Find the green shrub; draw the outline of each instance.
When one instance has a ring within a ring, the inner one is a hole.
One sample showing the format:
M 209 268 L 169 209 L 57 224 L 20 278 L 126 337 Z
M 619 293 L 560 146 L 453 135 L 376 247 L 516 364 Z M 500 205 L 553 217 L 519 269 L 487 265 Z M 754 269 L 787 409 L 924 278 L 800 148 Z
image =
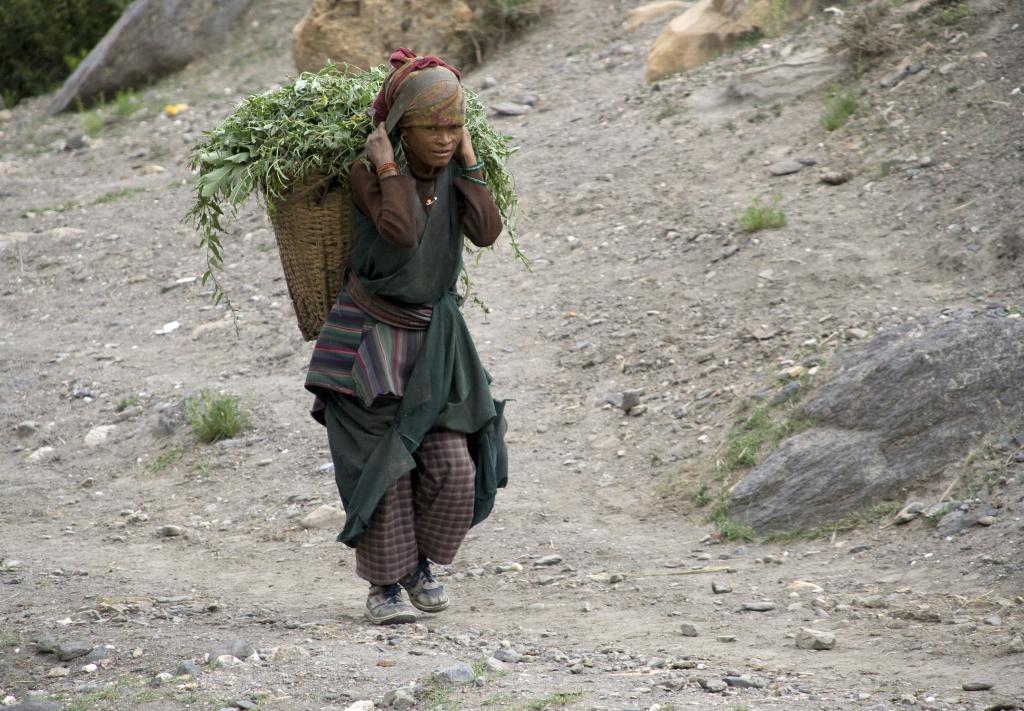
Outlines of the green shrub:
M 750 207 L 737 215 L 737 219 L 742 229 L 749 233 L 766 229 L 779 228 L 786 225 L 786 216 L 778 206 L 781 199 L 779 195 L 775 195 L 771 199 L 770 203 L 766 204 L 759 198 L 754 198 Z
M 206 443 L 233 438 L 250 425 L 249 418 L 243 410 L 237 397 L 211 391 L 205 388 L 197 395 L 185 399 L 182 406 L 183 414 L 199 440 Z
M 844 91 L 836 91 L 825 100 L 825 109 L 822 119 L 822 124 L 826 130 L 833 131 L 844 125 L 848 118 L 857 112 L 858 106 L 858 100 L 854 89 L 848 89 Z
M 54 0 L 50 2 L 35 0 L 3 0 L 3 9 L 0 13 L 0 85 L 3 89 L 5 102 L 12 104 L 25 97 L 50 91 L 71 73 L 116 21 L 131 0 Z

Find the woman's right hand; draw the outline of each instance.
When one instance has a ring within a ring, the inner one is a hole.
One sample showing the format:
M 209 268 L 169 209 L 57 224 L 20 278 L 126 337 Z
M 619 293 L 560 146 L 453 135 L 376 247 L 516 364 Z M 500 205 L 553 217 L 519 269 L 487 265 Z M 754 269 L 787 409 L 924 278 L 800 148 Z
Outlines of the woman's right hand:
M 394 151 L 383 122 L 368 136 L 366 147 L 367 156 L 376 168 L 386 163 L 394 162 Z

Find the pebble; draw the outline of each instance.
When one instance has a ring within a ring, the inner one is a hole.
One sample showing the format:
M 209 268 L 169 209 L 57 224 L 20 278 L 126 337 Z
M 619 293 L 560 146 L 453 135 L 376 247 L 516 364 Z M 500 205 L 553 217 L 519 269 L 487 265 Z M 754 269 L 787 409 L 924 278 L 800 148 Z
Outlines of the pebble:
M 717 693 L 723 692 L 728 686 L 724 681 L 717 679 L 712 679 L 708 680 L 702 679 L 697 683 L 708 692 Z
M 37 433 L 40 425 L 35 421 L 27 420 L 19 423 L 15 426 L 15 433 L 18 438 L 27 438 Z
M 267 651 L 266 657 L 268 661 L 282 663 L 301 660 L 310 656 L 310 653 L 302 647 L 295 645 L 286 644 L 272 648 Z
M 27 461 L 33 463 L 47 462 L 54 458 L 55 458 L 55 448 L 51 446 L 43 446 L 33 452 L 27 457 Z
M 107 442 L 111 434 L 117 430 L 117 425 L 105 425 L 92 428 L 84 437 L 84 443 L 87 448 L 95 448 L 100 446 Z
M 501 673 L 505 672 L 507 669 L 506 664 L 492 655 L 485 660 L 485 665 L 488 670 L 492 672 Z
M 996 522 L 996 517 L 989 515 L 984 515 L 979 517 L 976 522 L 978 525 L 986 527 L 994 525 Z
M 174 679 L 173 675 L 167 672 L 161 672 L 155 676 L 151 683 L 155 686 L 159 686 L 170 682 Z
M 899 525 L 905 524 L 917 518 L 925 510 L 925 505 L 920 502 L 911 502 L 898 512 L 893 521 Z
M 640 405 L 641 399 L 646 392 L 642 389 L 635 389 L 631 390 L 622 391 L 620 405 L 623 411 L 628 412 L 639 405 Z
M 764 612 L 770 611 L 775 609 L 775 604 L 767 601 L 756 601 L 752 602 L 746 602 L 742 604 L 741 610 L 745 611 Z
M 816 650 L 830 650 L 834 648 L 836 644 L 836 638 L 834 634 L 830 632 L 821 631 L 808 628 L 804 628 L 796 635 L 796 646 L 801 649 Z
M 768 682 L 761 677 L 756 676 L 740 675 L 742 676 L 727 676 L 723 677 L 722 681 L 729 686 L 735 688 L 753 688 L 758 689 L 766 687 Z
M 416 700 L 414 695 L 405 689 L 397 689 L 386 694 L 383 699 L 384 705 L 389 708 L 397 709 L 400 711 L 404 711 L 415 706 Z
M 732 588 L 727 583 L 716 581 L 712 581 L 711 586 L 713 594 L 724 594 L 732 592 Z
M 157 537 L 179 537 L 186 536 L 187 532 L 186 529 L 180 526 L 172 525 L 164 525 L 157 529 Z
M 54 652 L 60 661 L 70 661 L 88 655 L 93 649 L 93 645 L 78 641 L 70 641 L 72 642 L 60 643 Z
M 852 174 L 848 171 L 830 170 L 823 170 L 820 176 L 821 183 L 822 182 L 829 185 L 836 186 L 841 185 L 847 182 L 852 178 Z
M 491 106 L 496 114 L 503 116 L 520 116 L 527 113 L 532 109 L 528 105 L 512 102 L 500 102 Z
M 190 660 L 186 660 L 179 663 L 174 674 L 177 676 L 182 676 L 199 677 L 201 672 L 197 664 Z
M 784 160 L 774 164 L 769 167 L 769 172 L 774 176 L 778 177 L 797 173 L 805 166 L 802 162 L 795 160 Z
M 680 635 L 687 637 L 697 637 L 699 633 L 697 627 L 692 623 L 682 623 L 680 627 Z
M 716 641 L 723 643 L 733 643 L 737 641 L 736 636 L 732 635 L 720 635 L 716 637 Z
M 324 474 L 335 474 L 335 466 L 333 462 L 329 462 L 319 466 L 318 471 Z
M 534 567 L 552 566 L 562 562 L 563 558 L 557 554 L 552 554 L 542 557 L 534 562 Z
M 987 616 L 983 619 L 983 624 L 991 626 L 999 626 L 1002 624 L 1002 620 L 1000 616 L 995 614 Z
M 506 563 L 499 564 L 495 566 L 494 571 L 497 574 L 501 574 L 511 572 L 519 572 L 523 570 L 523 566 L 521 564 L 513 562 L 504 562 Z
M 962 683 L 962 689 L 965 691 L 986 691 L 993 688 L 993 684 L 989 682 L 977 681 L 970 681 Z
M 346 707 L 344 711 L 374 711 L 375 705 L 373 701 L 367 700 L 360 700 Z
M 1015 636 L 1008 645 L 1008 652 L 1012 654 L 1024 653 L 1024 636 Z
M 83 666 L 80 670 L 84 673 L 89 674 L 95 673 L 98 669 L 98 665 L 90 663 Z
M 299 522 L 300 527 L 304 529 L 340 529 L 344 527 L 346 520 L 346 514 L 340 507 L 329 505 L 321 505 L 301 518 Z
M 500 648 L 493 654 L 493 658 L 501 662 L 512 664 L 522 661 L 522 655 L 512 649 Z
M 66 677 L 70 674 L 70 670 L 66 667 L 61 666 L 57 666 L 49 670 L 46 675 L 49 678 L 59 678 Z
M 471 667 L 462 661 L 454 665 L 436 670 L 432 674 L 434 681 L 457 684 L 469 683 L 475 680 L 475 675 Z
M 255 654 L 255 648 L 250 644 L 246 642 L 238 640 L 229 640 L 219 644 L 212 650 L 208 654 L 208 658 L 213 659 L 223 656 L 230 656 L 242 660 L 248 659 Z

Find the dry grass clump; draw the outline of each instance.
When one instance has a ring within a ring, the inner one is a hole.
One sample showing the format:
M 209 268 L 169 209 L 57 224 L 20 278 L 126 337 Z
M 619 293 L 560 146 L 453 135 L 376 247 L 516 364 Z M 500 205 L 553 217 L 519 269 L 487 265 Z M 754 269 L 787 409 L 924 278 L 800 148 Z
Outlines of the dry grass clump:
M 851 12 L 844 22 L 842 32 L 837 42 L 835 49 L 849 52 L 854 63 L 860 65 L 873 61 L 896 50 L 899 45 L 899 26 L 892 15 L 888 4 L 868 3 Z
M 474 7 L 472 20 L 456 30 L 457 39 L 464 46 L 458 54 L 463 55 L 464 60 L 479 65 L 492 53 L 508 41 L 538 22 L 552 10 L 552 0 L 479 0 L 470 4 Z

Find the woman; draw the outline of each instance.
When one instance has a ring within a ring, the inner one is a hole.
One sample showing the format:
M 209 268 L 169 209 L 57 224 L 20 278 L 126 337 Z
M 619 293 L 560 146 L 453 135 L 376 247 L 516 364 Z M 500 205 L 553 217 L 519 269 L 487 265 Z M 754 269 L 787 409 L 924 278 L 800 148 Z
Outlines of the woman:
M 500 215 L 485 182 L 465 122 L 465 103 L 458 71 L 435 56 L 418 57 L 404 48 L 391 55 L 392 68 L 374 104 L 375 131 L 368 137 L 366 153 L 372 169 L 359 161 L 350 172 L 353 205 L 352 250 L 342 289 L 316 343 L 305 386 L 317 396 L 312 415 L 326 427 L 338 486 L 348 519 L 338 539 L 356 549 L 356 574 L 370 583 L 365 615 L 374 624 L 414 623 L 417 613 L 404 599 L 403 588 L 417 609 L 433 613 L 448 607 L 449 596 L 431 574 L 430 563 L 450 564 L 469 528 L 489 515 L 496 491 L 507 480 L 502 403 L 491 399 L 489 382 L 460 313 L 455 288 L 461 267 L 464 234 L 480 248 L 493 244 L 502 229 Z M 399 169 L 389 134 L 398 128 L 404 138 L 407 168 Z

